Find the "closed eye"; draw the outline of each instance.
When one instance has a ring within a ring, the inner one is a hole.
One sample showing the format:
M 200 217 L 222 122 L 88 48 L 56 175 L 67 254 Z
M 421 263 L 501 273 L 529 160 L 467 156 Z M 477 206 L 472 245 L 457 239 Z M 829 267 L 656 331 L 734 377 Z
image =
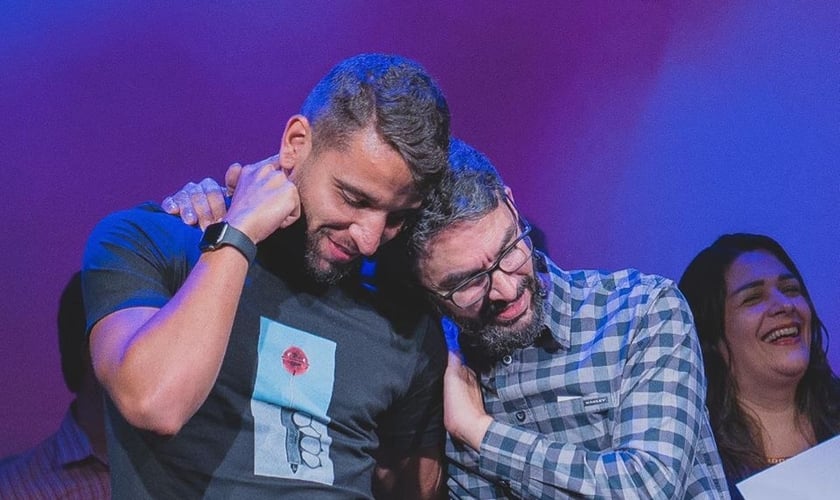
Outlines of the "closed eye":
M 345 189 L 340 190 L 341 196 L 345 203 L 355 208 L 366 208 L 370 206 L 370 202 L 366 199 L 357 195 L 356 195 Z
M 761 294 L 750 294 L 746 296 L 743 299 L 742 303 L 746 305 L 750 305 L 759 302 L 761 298 Z

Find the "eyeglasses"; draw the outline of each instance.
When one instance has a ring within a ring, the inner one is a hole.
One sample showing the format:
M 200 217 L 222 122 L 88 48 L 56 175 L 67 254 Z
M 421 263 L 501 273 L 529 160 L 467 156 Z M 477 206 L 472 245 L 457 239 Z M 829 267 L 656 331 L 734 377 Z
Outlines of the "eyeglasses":
M 451 301 L 460 308 L 465 309 L 483 300 L 487 295 L 490 289 L 493 273 L 498 270 L 508 274 L 514 273 L 522 267 L 532 255 L 533 246 L 529 236 L 532 228 L 528 222 L 516 214 L 508 198 L 506 204 L 511 212 L 516 218 L 519 229 L 519 235 L 512 243 L 502 250 L 499 256 L 490 267 L 471 276 L 466 278 L 445 294 L 432 290 L 430 290 L 442 299 Z

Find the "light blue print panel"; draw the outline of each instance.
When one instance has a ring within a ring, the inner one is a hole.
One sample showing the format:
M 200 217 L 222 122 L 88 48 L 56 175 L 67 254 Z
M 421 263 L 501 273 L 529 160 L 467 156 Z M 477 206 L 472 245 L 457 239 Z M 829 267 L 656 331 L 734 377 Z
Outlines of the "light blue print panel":
M 262 317 L 260 325 L 257 373 L 251 407 L 254 420 L 254 472 L 258 475 L 285 478 L 291 478 L 330 484 L 334 483 L 334 468 L 329 456 L 331 440 L 327 432 L 328 417 L 327 412 L 333 394 L 335 369 L 335 343 L 331 341 Z

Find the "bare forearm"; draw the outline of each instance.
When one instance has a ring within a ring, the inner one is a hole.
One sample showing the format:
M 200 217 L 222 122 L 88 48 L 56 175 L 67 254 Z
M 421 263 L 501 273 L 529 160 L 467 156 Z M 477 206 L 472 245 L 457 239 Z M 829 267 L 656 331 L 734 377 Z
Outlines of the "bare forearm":
M 203 255 L 179 291 L 163 308 L 120 311 L 102 320 L 92 331 L 91 348 L 98 376 L 127 420 L 134 425 L 164 434 L 175 434 L 205 400 L 216 379 L 223 360 L 248 266 L 244 257 L 230 246 Z

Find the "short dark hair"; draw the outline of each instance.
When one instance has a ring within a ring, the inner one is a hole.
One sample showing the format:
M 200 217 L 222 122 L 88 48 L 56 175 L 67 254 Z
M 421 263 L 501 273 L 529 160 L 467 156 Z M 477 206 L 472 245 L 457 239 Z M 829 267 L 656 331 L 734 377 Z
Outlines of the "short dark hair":
M 457 223 L 468 220 L 477 220 L 491 212 L 506 198 L 505 185 L 498 172 L 487 157 L 477 150 L 459 139 L 450 138 L 449 168 L 436 189 L 432 192 L 412 229 L 409 244 L 411 256 L 416 264 L 426 253 L 427 247 L 432 239 L 445 229 Z
M 730 479 L 739 480 L 766 466 L 758 424 L 738 404 L 738 389 L 720 347 L 727 349 L 724 335 L 725 321 L 726 273 L 734 261 L 743 253 L 755 251 L 767 251 L 779 260 L 800 283 L 803 296 L 811 311 L 811 340 L 809 364 L 796 392 L 796 407 L 809 419 L 818 442 L 840 433 L 840 382 L 828 363 L 824 345 L 828 340 L 828 334 L 815 309 L 810 295 L 800 272 L 791 258 L 778 242 L 768 236 L 744 233 L 723 235 L 696 256 L 687 267 L 678 284 L 691 308 L 701 345 L 708 384 L 707 401 L 710 417 L 725 470 Z
M 449 137 L 450 115 L 447 103 L 441 89 L 420 64 L 401 56 L 378 54 L 361 54 L 342 61 L 317 83 L 303 104 L 301 112 L 310 122 L 313 130 L 313 152 L 317 154 L 327 148 L 345 149 L 349 135 L 372 126 L 385 143 L 394 148 L 408 164 L 418 189 L 424 194 L 433 186 L 446 168 Z
M 58 338 L 62 372 L 66 386 L 71 392 L 75 393 L 79 391 L 83 377 L 89 365 L 87 356 L 84 351 L 87 345 L 85 315 L 82 296 L 81 279 L 81 272 L 76 272 L 70 279 L 63 290 L 60 298 L 57 318 Z

